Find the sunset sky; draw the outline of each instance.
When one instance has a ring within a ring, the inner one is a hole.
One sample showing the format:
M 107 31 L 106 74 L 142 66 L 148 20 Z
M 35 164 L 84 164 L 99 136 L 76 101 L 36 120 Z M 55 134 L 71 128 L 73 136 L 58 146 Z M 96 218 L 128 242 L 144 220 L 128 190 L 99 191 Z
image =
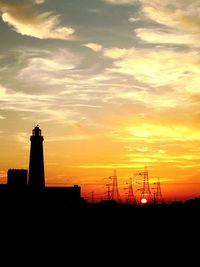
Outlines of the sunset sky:
M 45 166 L 46 185 L 82 185 L 82 196 L 89 197 L 94 190 L 95 197 L 102 198 L 107 189 L 105 185 L 111 182 L 107 177 L 111 176 L 116 168 L 119 181 L 120 194 L 125 198 L 127 183 L 131 176 L 134 180 L 133 186 L 135 194 L 138 195 L 142 186 L 141 177 L 137 175 L 147 164 L 152 188 L 156 179 L 160 178 L 163 195 L 168 201 L 200 196 L 200 44 L 200 0 L 194 0 L 32 0 L 0 0 L 0 174 L 1 183 L 6 182 L 6 173 L 9 168 L 28 168 L 30 143 L 29 139 L 34 126 L 38 123 L 44 136 Z

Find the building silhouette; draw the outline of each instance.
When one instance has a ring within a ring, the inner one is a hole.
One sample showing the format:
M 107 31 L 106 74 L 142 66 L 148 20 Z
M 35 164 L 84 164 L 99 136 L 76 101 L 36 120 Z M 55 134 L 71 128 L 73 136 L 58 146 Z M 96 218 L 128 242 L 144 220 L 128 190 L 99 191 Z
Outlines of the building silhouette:
M 34 191 L 40 191 L 44 190 L 45 186 L 44 164 L 43 149 L 43 142 L 44 138 L 41 134 L 41 130 L 38 125 L 33 129 L 32 134 L 30 138 L 31 143 L 30 152 L 29 168 L 28 185 L 29 190 Z
M 56 208 L 56 209 L 81 206 L 84 202 L 84 199 L 81 198 L 81 187 L 77 185 L 69 186 L 45 186 L 44 156 L 43 149 L 43 143 L 44 139 L 41 133 L 41 130 L 38 125 L 32 130 L 32 134 L 30 138 L 31 143 L 30 148 L 29 171 L 24 169 L 9 169 L 7 173 L 7 184 L 0 184 L 0 207 L 15 209 L 18 208 L 30 208 L 42 209 L 46 208 L 51 210 Z
M 7 182 L 8 188 L 10 191 L 19 192 L 24 192 L 27 188 L 27 177 L 28 171 L 24 169 L 9 169 L 7 173 Z
M 68 207 L 79 206 L 81 202 L 81 190 L 80 186 L 76 185 L 72 186 L 65 186 L 45 187 L 44 194 L 45 203 L 48 205 L 45 205 L 52 208 L 57 207 Z

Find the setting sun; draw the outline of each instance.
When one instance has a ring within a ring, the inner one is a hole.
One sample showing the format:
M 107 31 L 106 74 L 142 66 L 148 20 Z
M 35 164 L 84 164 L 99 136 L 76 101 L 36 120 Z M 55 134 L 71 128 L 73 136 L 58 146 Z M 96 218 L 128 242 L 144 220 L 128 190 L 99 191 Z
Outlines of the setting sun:
M 147 202 L 148 202 L 146 198 L 142 198 L 141 201 L 142 204 L 147 204 Z

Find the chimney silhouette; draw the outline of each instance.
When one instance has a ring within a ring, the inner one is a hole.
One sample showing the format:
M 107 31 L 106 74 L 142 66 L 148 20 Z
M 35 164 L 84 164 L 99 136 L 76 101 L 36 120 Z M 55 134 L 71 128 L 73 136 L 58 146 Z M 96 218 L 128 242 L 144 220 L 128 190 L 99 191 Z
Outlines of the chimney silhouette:
M 30 151 L 29 170 L 28 186 L 31 191 L 40 191 L 44 189 L 45 185 L 44 168 L 43 149 L 43 141 L 44 139 L 42 135 L 41 136 L 41 131 L 38 125 L 33 129 L 32 134 L 30 138 L 31 144 Z

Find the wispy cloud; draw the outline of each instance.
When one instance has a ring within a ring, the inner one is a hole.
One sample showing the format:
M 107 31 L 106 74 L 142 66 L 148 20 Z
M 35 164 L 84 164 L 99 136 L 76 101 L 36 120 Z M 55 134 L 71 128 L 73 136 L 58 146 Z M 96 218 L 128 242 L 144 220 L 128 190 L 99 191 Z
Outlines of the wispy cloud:
M 102 51 L 102 47 L 103 49 L 102 45 L 95 43 L 86 43 L 88 44 L 84 44 L 84 46 L 89 48 L 95 52 L 99 52 Z
M 170 43 L 175 44 L 190 45 L 195 47 L 199 47 L 198 42 L 200 35 L 200 23 L 199 18 L 200 4 L 198 0 L 190 1 L 184 1 L 180 0 L 174 1 L 170 0 L 161 2 L 158 0 L 148 1 L 144 0 L 140 0 L 142 8 L 143 13 L 146 18 L 153 21 L 159 25 L 159 26 L 163 26 L 163 29 L 157 28 L 148 29 L 149 27 L 145 29 L 137 29 L 137 36 L 146 41 L 150 43 L 155 43 L 168 44 Z
M 127 55 L 128 50 L 124 48 L 120 48 L 115 47 L 108 49 L 104 49 L 104 55 L 107 57 L 114 59 L 118 59 L 122 58 Z
M 131 16 L 128 18 L 129 23 L 130 22 L 133 22 L 140 21 L 140 18 L 135 17 Z
M 23 112 L 23 117 L 29 118 L 35 116 L 37 119 L 40 115 L 39 121 L 46 121 L 51 120 L 61 124 L 68 122 L 78 122 L 82 120 L 86 114 L 90 114 L 92 109 L 100 109 L 104 106 L 102 94 L 107 94 L 107 90 L 103 90 L 104 82 L 109 78 L 104 75 L 96 75 L 96 69 L 80 69 L 82 62 L 79 56 L 67 49 L 58 49 L 48 50 L 30 49 L 24 47 L 13 51 L 16 62 L 16 67 L 17 71 L 14 75 L 14 69 L 6 70 L 6 72 L 12 72 L 13 81 L 10 81 L 9 86 L 4 85 L 0 86 L 0 97 L 1 109 L 8 111 Z M 19 92 L 18 88 L 19 83 L 22 86 Z M 17 80 L 18 86 L 16 87 Z
M 110 71 L 122 73 L 126 74 L 131 75 L 141 82 L 145 83 L 149 86 L 169 86 L 174 90 L 178 91 L 178 90 L 190 92 L 197 93 L 200 82 L 199 73 L 200 75 L 199 66 L 199 55 L 198 51 L 190 51 L 186 54 L 185 51 L 176 51 L 172 49 L 157 48 L 157 50 L 149 48 L 150 49 L 132 49 L 122 50 L 123 52 L 121 56 L 120 53 L 116 53 L 117 49 L 116 48 L 106 49 L 104 55 L 111 58 L 115 59 L 113 68 L 110 68 Z
M 123 129 L 126 132 L 124 140 L 130 139 L 128 140 L 135 139 L 133 140 L 140 139 L 146 140 L 149 138 L 152 142 L 156 142 L 162 140 L 162 142 L 164 141 L 171 140 L 180 141 L 184 140 L 184 142 L 188 140 L 196 141 L 200 141 L 199 131 L 198 129 L 194 127 L 195 128 L 191 129 L 186 126 L 180 125 L 176 125 L 172 123 L 170 126 L 166 124 L 167 125 L 157 124 L 155 128 L 152 124 L 147 122 L 143 124 L 137 124 L 137 126 L 131 126 Z M 122 136 L 121 134 L 122 138 L 123 140 L 123 134 Z
M 105 2 L 109 4 L 116 5 L 131 5 L 135 3 L 136 2 L 138 1 L 136 0 L 103 0 L 101 1 Z
M 91 109 L 100 111 L 95 114 L 107 112 L 110 113 L 115 108 L 110 109 L 110 105 L 117 107 L 116 112 L 122 112 L 124 115 L 124 106 L 126 106 L 126 112 L 142 112 L 143 108 L 147 112 L 146 107 L 153 108 L 179 108 L 183 106 L 186 110 L 188 106 L 192 107 L 193 103 L 198 103 L 198 82 L 199 78 L 198 57 L 197 51 L 187 53 L 175 51 L 168 49 L 159 48 L 159 53 L 150 48 L 146 49 L 102 48 L 102 63 L 109 62 L 102 67 L 97 69 L 95 61 L 91 66 L 84 68 L 81 67 L 85 58 L 76 54 L 68 49 L 60 49 L 46 50 L 32 49 L 23 47 L 23 49 L 15 50 L 17 61 L 24 63 L 19 65 L 15 80 L 9 82 L 13 83 L 12 90 L 7 86 L 1 87 L 0 93 L 2 106 L 5 110 L 12 110 L 39 113 L 43 113 L 41 120 L 57 120 L 60 124 L 69 121 L 78 121 L 85 117 L 89 117 L 94 123 L 94 119 L 92 114 Z M 22 86 L 19 93 L 16 87 L 16 81 Z M 127 109 L 127 102 L 133 107 Z
M 56 142 L 69 141 L 73 141 L 88 140 L 92 138 L 93 136 L 94 135 L 90 135 L 82 134 L 76 135 L 72 134 L 74 135 L 62 136 L 60 136 L 49 138 L 46 139 L 46 142 Z
M 135 30 L 136 34 L 136 36 L 145 41 L 146 42 L 153 44 L 166 44 L 183 45 L 187 45 L 198 48 L 200 45 L 198 41 L 199 36 L 195 34 L 193 34 L 183 33 L 172 30 L 154 29 L 150 29 L 140 28 Z
M 199 16 L 198 16 L 200 8 L 200 4 L 198 0 L 190 1 L 186 1 L 178 0 L 176 1 L 170 0 L 163 2 L 158 1 L 160 0 L 154 0 L 150 2 L 145 0 L 140 0 L 143 6 L 143 11 L 146 16 L 150 19 L 154 20 L 158 23 L 171 27 L 179 29 L 186 31 L 198 32 L 199 34 L 200 28 Z
M 19 71 L 18 78 L 21 79 L 28 79 L 29 81 L 40 82 L 40 81 L 44 82 L 46 81 L 47 83 L 52 82 L 53 78 L 55 79 L 61 77 L 65 75 L 67 71 L 74 69 L 80 62 L 80 58 L 66 49 L 56 49 L 53 51 L 43 50 L 39 50 L 23 49 L 19 49 L 17 52 L 26 65 L 24 68 Z M 51 74 L 52 79 L 48 80 Z
M 55 14 L 51 12 L 41 12 L 36 10 L 29 4 L 24 1 L 20 2 L 21 3 L 16 2 L 11 4 L 0 1 L 0 13 L 3 21 L 13 28 L 12 29 L 21 34 L 41 39 L 57 39 L 68 40 L 73 39 L 73 35 L 75 31 L 72 27 L 64 26 L 60 26 L 60 15 Z
M 19 143 L 23 144 L 24 145 L 28 144 L 27 143 L 28 137 L 29 137 L 27 133 L 28 132 L 18 132 L 17 136 L 16 134 L 15 137 Z
M 34 0 L 34 3 L 37 4 L 41 4 L 45 3 L 45 0 Z
M 80 165 L 79 168 L 86 169 L 112 169 L 110 170 L 117 169 L 137 169 L 137 168 L 139 169 L 143 168 L 144 165 L 143 162 L 141 163 L 120 163 L 106 164 L 102 164 L 94 165 L 96 164 L 90 165 Z
M 52 51 L 44 50 L 33 50 L 24 48 L 16 51 L 19 57 L 19 62 L 23 61 L 23 65 L 21 67 L 18 72 L 17 78 L 21 81 L 39 85 L 49 89 L 49 93 L 52 91 L 50 90 L 56 86 L 57 94 L 58 92 L 62 95 L 72 94 L 77 93 L 81 93 L 94 91 L 95 89 L 92 90 L 91 87 L 95 88 L 100 84 L 104 82 L 109 78 L 105 75 L 97 72 L 102 70 L 96 69 L 96 65 L 85 68 L 81 67 L 84 59 L 78 54 L 76 54 L 68 49 L 53 49 Z M 79 95 L 79 99 L 83 99 L 84 95 Z M 55 89 L 51 92 L 53 93 Z M 98 90 L 96 93 L 98 94 Z
M 96 14 L 101 14 L 103 12 L 99 9 L 88 9 L 89 12 Z

